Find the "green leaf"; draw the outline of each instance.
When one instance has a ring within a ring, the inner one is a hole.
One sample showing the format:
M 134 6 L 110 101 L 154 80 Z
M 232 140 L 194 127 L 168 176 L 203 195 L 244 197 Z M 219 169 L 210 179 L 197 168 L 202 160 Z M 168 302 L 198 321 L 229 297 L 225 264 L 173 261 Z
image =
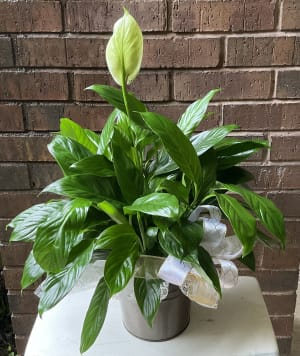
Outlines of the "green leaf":
M 38 263 L 45 271 L 52 272 L 58 272 L 66 265 L 70 251 L 83 237 L 84 223 L 86 219 L 91 202 L 80 199 L 75 199 L 77 200 L 67 202 L 66 204 L 49 216 L 47 221 L 38 227 L 35 242 L 33 248 L 34 257 Z
M 177 258 L 182 260 L 188 253 L 189 252 L 185 250 L 186 242 L 183 236 L 174 234 L 169 231 L 164 231 L 160 233 L 159 232 L 158 238 L 159 236 L 159 243 L 162 248 L 166 253 L 166 254 L 171 255 Z
M 190 188 L 185 186 L 181 183 L 176 181 L 172 181 L 167 179 L 164 179 L 159 185 L 156 190 L 165 190 L 169 193 L 177 197 L 177 199 L 186 203 L 188 203 Z
M 115 121 L 117 113 L 117 111 L 115 108 L 109 116 L 103 128 L 100 136 L 100 140 L 98 148 L 97 154 L 104 155 L 110 160 L 112 159 L 112 156 L 110 151 L 109 144 L 113 135 Z
M 50 309 L 56 305 L 60 301 L 65 297 L 74 286 L 86 266 L 90 261 L 92 257 L 93 249 L 93 243 L 87 242 L 86 248 L 82 250 L 81 254 L 76 257 L 73 262 L 67 265 L 61 272 L 52 274 L 50 272 L 42 285 L 42 291 L 38 308 L 40 316 L 46 311 Z
M 226 125 L 224 126 L 218 127 L 205 131 L 202 132 L 192 137 L 191 142 L 196 151 L 198 156 L 202 155 L 204 153 L 208 150 L 213 147 L 225 138 L 231 131 L 232 131 L 239 127 L 236 125 Z
M 185 135 L 188 136 L 198 127 L 201 122 L 205 117 L 205 115 L 209 103 L 216 93 L 220 92 L 219 88 L 208 92 L 205 97 L 198 100 L 191 104 L 182 115 L 178 122 L 178 126 Z
M 211 148 L 199 157 L 200 162 L 202 167 L 202 184 L 200 192 L 200 199 L 204 197 L 216 183 L 216 160 L 215 149 Z
M 148 323 L 151 328 L 153 323 L 153 322 L 158 310 L 160 303 L 160 288 L 162 281 L 158 279 L 134 278 L 134 286 L 135 296 L 139 307 L 144 317 Z
M 281 241 L 282 248 L 285 246 L 285 232 L 284 219 L 282 214 L 272 201 L 253 192 L 247 189 L 234 185 L 224 184 L 223 186 L 232 192 L 236 193 L 242 196 L 246 203 L 255 213 L 258 218 L 265 227 L 274 235 Z
M 87 351 L 94 343 L 96 339 L 102 328 L 107 312 L 110 296 L 109 289 L 103 277 L 102 277 L 97 285 L 92 298 L 84 320 L 81 336 L 80 352 L 83 353 Z
M 158 135 L 168 153 L 173 160 L 189 178 L 193 181 L 196 186 L 198 186 L 201 175 L 201 167 L 195 150 L 189 140 L 176 125 L 176 124 L 163 116 L 158 114 L 147 112 L 149 113 L 140 113 L 140 114 L 146 123 L 156 135 Z
M 253 249 L 255 243 L 256 235 L 256 222 L 254 217 L 234 198 L 228 195 L 224 194 L 216 194 L 217 199 L 220 207 L 223 212 L 227 217 L 230 222 L 233 229 L 235 233 L 240 240 L 243 246 L 243 256 L 248 255 Z
M 36 234 L 38 227 L 48 219 L 49 215 L 53 214 L 56 210 L 61 208 L 67 201 L 52 201 L 47 203 L 35 205 L 28 209 L 22 212 L 13 219 L 7 226 L 14 229 L 10 237 L 10 241 L 13 242 L 19 241 L 32 242 L 35 240 Z
M 93 135 L 93 139 L 91 141 L 91 135 L 87 133 L 89 131 L 86 129 L 84 129 L 79 125 L 71 120 L 67 118 L 62 118 L 60 121 L 60 134 L 65 137 L 69 137 L 83 146 L 88 149 L 91 153 L 96 154 L 98 147 L 96 143 L 95 145 L 94 139 L 94 135 L 97 135 L 95 134 Z
M 250 156 L 258 151 L 263 148 L 268 148 L 268 142 L 261 140 L 249 140 L 241 141 L 228 139 L 220 145 L 216 150 L 218 161 L 218 170 L 223 170 L 235 165 L 246 160 Z
M 122 91 L 116 88 L 105 85 L 99 85 L 95 84 L 95 85 L 90 86 L 85 90 L 91 90 L 95 92 L 104 99 L 116 108 L 127 114 L 127 113 L 123 97 Z M 143 112 L 147 111 L 145 105 L 140 101 L 131 93 L 127 93 L 127 98 L 129 110 L 132 114 L 131 117 L 136 124 L 140 126 L 145 126 L 138 113 L 139 112 Z
M 213 261 L 210 255 L 202 246 L 198 246 L 197 253 L 198 262 L 206 274 L 212 282 L 217 292 L 221 295 L 222 293 L 219 279 L 217 271 Z M 194 263 L 191 264 L 194 266 Z
M 166 193 L 154 193 L 141 197 L 135 200 L 130 206 L 126 206 L 123 208 L 125 214 L 133 214 L 137 212 L 141 212 L 150 215 L 165 217 L 172 218 L 174 219 L 178 217 L 179 211 L 179 203 L 176 197 L 170 194 Z
M 249 268 L 251 270 L 255 272 L 255 267 L 256 265 L 255 260 L 255 256 L 252 250 L 247 256 L 241 257 L 240 256 L 239 261 Z
M 227 169 L 223 170 L 217 172 L 217 180 L 224 183 L 233 184 L 240 184 L 245 183 L 254 179 L 254 177 L 250 172 L 245 169 L 241 167 L 235 166 L 234 166 Z
M 100 202 L 97 206 L 103 211 L 114 221 L 119 224 L 128 224 L 128 222 L 124 215 L 120 213 L 120 211 L 112 204 L 106 201 Z
M 25 289 L 37 281 L 45 272 L 36 261 L 33 255 L 33 251 L 31 251 L 27 259 L 26 260 L 23 271 L 21 282 L 22 289 Z
M 259 241 L 263 243 L 266 247 L 270 248 L 274 248 L 281 247 L 281 242 L 278 242 L 280 241 L 276 239 L 267 235 L 263 232 L 259 230 L 257 232 L 257 237 Z
M 86 174 L 93 175 L 101 177 L 110 177 L 115 176 L 114 168 L 112 163 L 103 155 L 95 155 L 83 159 L 75 163 L 70 166 L 70 171 L 72 171 L 74 175 L 75 174 Z
M 68 176 L 63 178 L 56 181 L 44 188 L 43 192 L 50 192 L 72 198 L 81 198 L 90 200 L 96 202 L 100 202 L 104 200 L 118 200 L 118 195 L 119 197 L 117 186 L 112 178 L 100 177 L 93 175 L 87 174 L 85 175 L 78 175 Z
M 128 144 L 119 132 L 120 131 L 115 130 L 113 137 L 112 144 L 113 162 L 116 175 L 122 194 L 128 203 L 132 202 L 138 197 L 142 195 L 144 186 L 144 179 L 143 175 L 142 168 L 136 165 L 128 154 L 130 150 L 134 150 L 134 148 Z
M 139 255 L 139 247 L 138 240 L 139 238 L 131 226 L 127 224 L 121 224 L 115 225 L 109 227 L 102 232 L 96 242 L 95 248 L 112 249 L 108 257 L 105 265 L 104 274 L 105 280 L 110 290 L 112 296 L 124 288 L 133 274 L 136 261 Z
M 78 161 L 79 161 L 92 155 L 92 154 L 88 149 L 77 142 L 69 138 L 60 135 L 56 135 L 50 144 L 48 144 L 48 149 L 51 154 L 55 159 L 61 168 L 65 175 L 72 174 L 72 170 L 70 170 L 70 166 Z

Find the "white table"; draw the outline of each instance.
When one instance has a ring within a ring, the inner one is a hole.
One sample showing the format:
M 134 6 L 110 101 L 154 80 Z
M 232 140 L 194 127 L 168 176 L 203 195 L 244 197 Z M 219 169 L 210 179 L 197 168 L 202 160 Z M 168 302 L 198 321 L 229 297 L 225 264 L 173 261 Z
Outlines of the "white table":
M 110 302 L 108 313 L 104 326 L 95 343 L 84 355 L 89 356 L 236 356 L 278 356 L 279 354 L 275 337 L 259 286 L 255 278 L 251 277 L 240 277 L 237 287 L 229 290 L 225 290 L 223 298 L 217 310 L 207 309 L 193 303 L 191 313 L 191 321 L 187 329 L 179 336 L 171 340 L 163 342 L 147 342 L 134 337 L 128 333 L 122 325 L 118 300 L 114 300 Z M 81 329 L 84 318 L 93 290 L 88 288 L 83 290 L 79 287 L 51 310 L 44 314 L 42 320 L 37 318 L 28 343 L 25 356 L 80 356 L 79 348 Z

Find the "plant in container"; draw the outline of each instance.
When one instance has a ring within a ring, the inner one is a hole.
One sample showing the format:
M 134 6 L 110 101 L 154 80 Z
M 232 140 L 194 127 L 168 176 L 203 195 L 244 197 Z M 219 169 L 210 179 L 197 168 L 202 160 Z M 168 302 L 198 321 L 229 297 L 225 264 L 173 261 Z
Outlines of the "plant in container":
M 238 126 L 226 125 L 198 133 L 193 133 L 207 116 L 206 112 L 209 102 L 219 90 L 212 90 L 202 98 L 189 105 L 176 124 L 162 115 L 152 112 L 127 89 L 138 74 L 142 60 L 143 36 L 134 18 L 124 9 L 124 15 L 115 23 L 113 32 L 106 49 L 106 58 L 109 71 L 120 89 L 104 85 L 93 85 L 88 88 L 98 94 L 114 107 L 100 135 L 84 128 L 69 119 L 61 118 L 60 129 L 48 146 L 50 152 L 62 170 L 64 177 L 48 185 L 44 190 L 62 196 L 43 204 L 34 205 L 14 218 L 9 225 L 13 230 L 10 240 L 32 243 L 32 249 L 25 264 L 22 280 L 22 289 L 43 278 L 38 309 L 40 315 L 54 306 L 71 291 L 81 274 L 96 254 L 105 260 L 104 275 L 99 277 L 83 326 L 81 340 L 81 352 L 85 351 L 93 344 L 103 325 L 110 298 L 123 290 L 129 303 L 135 302 L 134 313 L 145 318 L 144 326 L 136 328 L 146 330 L 146 336 L 140 335 L 126 318 L 126 307 L 124 313 L 124 321 L 127 328 L 138 336 L 153 339 L 169 338 L 179 333 L 189 322 L 188 312 L 179 314 L 184 323 L 166 335 L 160 323 L 170 310 L 183 304 L 187 310 L 189 299 L 209 307 L 216 307 L 223 287 L 231 287 L 236 283 L 237 269 L 232 260 L 237 258 L 251 269 L 255 268 L 253 249 L 257 241 L 269 246 L 285 246 L 284 217 L 271 201 L 254 193 L 245 184 L 252 179 L 251 173 L 238 165 L 258 150 L 268 148 L 268 142 L 260 140 L 243 140 L 227 136 Z M 226 225 L 220 220 L 227 220 L 235 235 L 226 237 Z M 175 295 L 176 304 L 168 304 L 168 294 Z

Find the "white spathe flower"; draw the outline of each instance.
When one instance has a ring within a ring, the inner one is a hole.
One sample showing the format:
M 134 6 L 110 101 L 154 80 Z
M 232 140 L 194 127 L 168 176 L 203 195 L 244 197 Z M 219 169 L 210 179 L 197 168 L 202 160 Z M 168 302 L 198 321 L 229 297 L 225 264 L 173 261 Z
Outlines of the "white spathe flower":
M 106 60 L 108 68 L 115 82 L 121 86 L 123 75 L 128 85 L 133 81 L 139 72 L 142 60 L 143 50 L 143 38 L 141 30 L 138 24 L 124 7 L 124 14 L 114 25 L 113 34 L 108 43 L 106 49 Z

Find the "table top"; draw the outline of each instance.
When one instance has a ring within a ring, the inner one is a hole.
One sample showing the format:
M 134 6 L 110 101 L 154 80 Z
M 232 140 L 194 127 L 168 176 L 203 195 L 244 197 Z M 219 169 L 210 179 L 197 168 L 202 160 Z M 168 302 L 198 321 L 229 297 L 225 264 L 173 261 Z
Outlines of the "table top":
M 151 342 L 138 339 L 127 332 L 122 324 L 118 299 L 112 299 L 109 306 L 107 316 L 102 330 L 95 343 L 84 355 L 89 356 L 145 356 L 207 356 L 279 356 L 276 340 L 260 289 L 257 280 L 252 277 L 240 277 L 236 288 L 224 290 L 223 297 L 217 310 L 204 308 L 192 303 L 190 324 L 184 332 L 175 338 L 164 342 Z M 81 330 L 85 314 L 93 292 L 93 288 L 79 288 L 65 298 L 59 304 L 43 315 L 42 319 L 37 317 L 26 349 L 25 356 L 80 356 L 79 347 Z

